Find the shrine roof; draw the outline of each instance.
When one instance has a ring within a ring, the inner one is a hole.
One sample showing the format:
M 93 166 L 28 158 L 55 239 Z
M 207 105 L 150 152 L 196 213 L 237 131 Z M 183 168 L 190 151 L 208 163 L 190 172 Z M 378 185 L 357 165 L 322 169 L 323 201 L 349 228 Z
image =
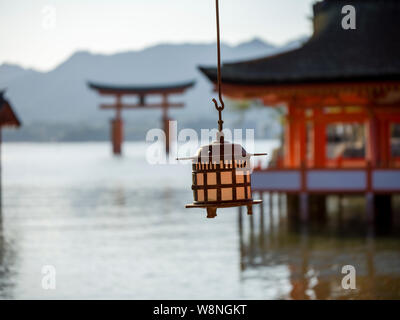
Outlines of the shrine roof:
M 19 127 L 21 124 L 17 116 L 9 103 L 4 97 L 4 91 L 0 91 L 0 127 L 7 126 L 15 127 Z
M 250 85 L 268 85 L 343 82 L 394 81 L 400 80 L 400 42 L 398 38 L 398 30 L 400 30 L 400 1 L 394 0 L 324 0 L 313 5 L 314 15 L 313 21 L 314 29 L 312 37 L 298 49 L 262 58 L 234 63 L 227 63 L 222 66 L 222 82 L 227 84 Z M 353 5 L 356 10 L 356 30 L 350 29 L 346 30 L 342 28 L 342 20 L 345 14 L 340 13 L 344 5 Z M 202 66 L 198 68 L 214 83 L 217 78 L 217 71 L 215 67 Z

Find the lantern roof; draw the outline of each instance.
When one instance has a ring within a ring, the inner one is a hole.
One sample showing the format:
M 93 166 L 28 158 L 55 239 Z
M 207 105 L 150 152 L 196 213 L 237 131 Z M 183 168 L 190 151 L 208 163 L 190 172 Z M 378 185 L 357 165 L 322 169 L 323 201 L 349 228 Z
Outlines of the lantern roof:
M 207 158 L 211 157 L 211 159 L 219 159 L 223 155 L 226 160 L 232 159 L 233 158 L 237 160 L 241 158 L 245 158 L 251 156 L 251 154 L 248 154 L 246 150 L 239 144 L 235 144 L 228 141 L 224 141 L 223 143 L 216 141 L 212 142 L 214 143 L 200 147 L 197 152 L 195 158 Z
M 370 81 L 393 80 L 400 80 L 400 43 L 397 32 L 400 28 L 400 1 L 396 0 L 325 0 L 314 4 L 313 35 L 303 46 L 297 49 L 263 58 L 241 62 L 224 64 L 222 68 L 222 82 L 226 84 L 263 85 L 296 84 L 307 83 Z M 342 20 L 345 16 L 342 12 L 342 7 L 349 4 L 356 8 L 356 29 L 343 29 Z M 201 66 L 200 70 L 215 84 L 217 80 L 217 68 Z
M 266 155 L 266 153 L 249 153 L 239 144 L 232 143 L 228 141 L 223 141 L 222 143 L 218 141 L 215 141 L 210 144 L 202 146 L 197 150 L 196 155 L 190 157 L 178 158 L 178 160 L 199 160 L 202 162 L 219 162 L 222 158 L 222 154 L 225 160 L 248 160 L 249 157 L 253 156 L 257 156 Z

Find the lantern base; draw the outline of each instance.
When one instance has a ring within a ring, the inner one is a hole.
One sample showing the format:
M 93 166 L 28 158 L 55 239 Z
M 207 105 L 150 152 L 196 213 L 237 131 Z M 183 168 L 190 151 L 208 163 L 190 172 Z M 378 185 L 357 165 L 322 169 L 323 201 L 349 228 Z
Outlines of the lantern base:
M 217 207 L 207 207 L 207 218 L 215 218 L 217 215 Z
M 260 200 L 246 200 L 248 201 L 222 202 L 217 204 L 215 203 L 209 203 L 195 204 L 197 203 L 188 204 L 184 207 L 189 208 L 206 208 L 207 210 L 207 218 L 214 218 L 218 215 L 216 214 L 217 208 L 238 207 L 243 206 L 247 206 L 248 215 L 252 215 L 252 205 L 260 204 L 264 201 Z

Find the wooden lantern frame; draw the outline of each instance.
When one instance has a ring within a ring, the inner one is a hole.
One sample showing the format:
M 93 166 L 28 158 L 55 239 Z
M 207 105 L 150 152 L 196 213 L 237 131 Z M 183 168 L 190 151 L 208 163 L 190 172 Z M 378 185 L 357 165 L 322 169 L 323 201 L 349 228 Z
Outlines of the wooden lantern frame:
M 179 160 L 192 160 L 192 177 L 193 203 L 186 205 L 186 208 L 207 208 L 207 218 L 212 218 L 216 217 L 217 208 L 247 206 L 248 215 L 252 215 L 252 205 L 263 203 L 262 200 L 255 200 L 252 198 L 251 181 L 251 171 L 250 160 L 251 156 L 257 156 L 265 154 L 249 154 L 239 145 L 223 141 L 223 135 L 220 135 L 220 143 L 214 143 L 203 147 L 198 151 L 198 155 L 190 158 L 182 158 Z M 231 154 L 224 154 L 224 150 L 229 150 Z M 213 154 L 213 150 L 219 150 L 219 152 Z M 207 155 L 201 154 L 208 150 Z M 238 148 L 241 152 L 237 152 Z

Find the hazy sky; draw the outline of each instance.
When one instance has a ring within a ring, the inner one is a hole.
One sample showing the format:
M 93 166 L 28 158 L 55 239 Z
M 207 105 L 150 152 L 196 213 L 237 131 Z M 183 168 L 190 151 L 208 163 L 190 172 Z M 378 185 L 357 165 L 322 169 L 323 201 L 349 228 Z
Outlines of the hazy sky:
M 135 50 L 162 42 L 178 43 L 183 42 L 210 42 L 215 40 L 215 0 L 0 0 L 0 62 L 16 63 L 26 67 L 31 67 L 41 70 L 48 70 L 56 66 L 78 50 L 86 50 L 96 53 L 112 53 L 129 50 Z M 257 37 L 279 44 L 303 35 L 311 33 L 311 24 L 309 19 L 312 15 L 311 5 L 316 0 L 220 0 L 221 32 L 222 41 L 234 44 Z

